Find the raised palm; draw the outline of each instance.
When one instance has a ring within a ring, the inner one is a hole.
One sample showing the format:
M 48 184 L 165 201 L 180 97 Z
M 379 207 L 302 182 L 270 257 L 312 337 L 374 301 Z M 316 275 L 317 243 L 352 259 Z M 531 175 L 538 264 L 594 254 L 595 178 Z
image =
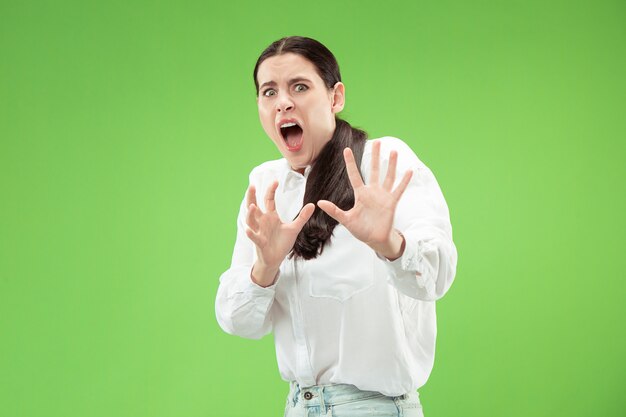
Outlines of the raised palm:
M 265 200 L 266 213 L 258 207 L 256 199 L 256 191 L 254 186 L 248 187 L 247 198 L 248 212 L 246 220 L 247 225 L 246 234 L 252 240 L 256 247 L 257 256 L 260 262 L 266 267 L 277 268 L 292 249 L 294 242 L 302 228 L 314 212 L 315 205 L 311 203 L 304 206 L 295 220 L 289 223 L 283 223 L 279 217 L 275 205 L 275 194 L 279 183 L 275 180 L 266 191 Z
M 390 155 L 387 173 L 382 184 L 380 182 L 380 142 L 376 141 L 373 145 L 372 152 L 370 182 L 366 185 L 363 181 L 351 150 L 347 147 L 344 151 L 347 173 L 355 195 L 355 203 L 352 209 L 345 211 L 340 209 L 332 202 L 325 200 L 320 200 L 317 205 L 328 214 L 348 229 L 354 237 L 373 247 L 377 247 L 389 241 L 393 230 L 393 224 L 396 207 L 412 176 L 412 171 L 407 171 L 396 188 L 392 189 L 396 177 L 397 151 L 392 151 Z

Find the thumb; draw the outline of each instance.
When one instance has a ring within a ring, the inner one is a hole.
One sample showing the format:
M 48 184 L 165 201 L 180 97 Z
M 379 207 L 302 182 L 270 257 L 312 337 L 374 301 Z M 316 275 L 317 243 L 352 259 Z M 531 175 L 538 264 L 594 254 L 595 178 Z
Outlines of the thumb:
M 312 203 L 308 203 L 303 207 L 298 215 L 292 224 L 298 229 L 296 230 L 301 230 L 313 214 L 315 210 L 315 205 Z
M 317 204 L 319 207 L 331 217 L 336 220 L 340 223 L 344 223 L 346 219 L 346 212 L 337 207 L 334 203 L 326 200 L 319 200 Z

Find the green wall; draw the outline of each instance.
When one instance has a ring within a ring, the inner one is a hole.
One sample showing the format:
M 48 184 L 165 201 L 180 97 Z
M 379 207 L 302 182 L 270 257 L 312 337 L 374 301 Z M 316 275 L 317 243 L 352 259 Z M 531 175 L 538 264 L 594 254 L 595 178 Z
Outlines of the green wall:
M 459 258 L 456 282 L 438 306 L 439 335 L 435 368 L 421 395 L 426 416 L 624 416 L 626 376 L 624 239 L 625 225 L 626 2 L 620 1 L 460 1 L 376 2 L 329 0 L 302 3 L 179 1 L 0 1 L 0 417 L 281 416 L 288 387 L 278 375 L 272 337 L 253 342 L 224 334 L 215 322 L 214 301 L 219 275 L 228 267 L 234 240 L 236 215 L 252 166 L 280 156 L 259 125 L 251 73 L 257 56 L 273 39 L 297 33 L 323 41 L 338 56 L 347 90 L 346 119 L 375 136 L 389 135 L 403 138 L 435 173 L 449 204 Z

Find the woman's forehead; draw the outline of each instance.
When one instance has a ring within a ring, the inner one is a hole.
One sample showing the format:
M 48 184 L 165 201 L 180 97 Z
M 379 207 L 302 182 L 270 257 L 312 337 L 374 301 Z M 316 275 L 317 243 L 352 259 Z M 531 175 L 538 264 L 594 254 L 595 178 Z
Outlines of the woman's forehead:
M 322 81 L 317 72 L 316 67 L 307 59 L 297 54 L 291 53 L 287 53 L 269 57 L 260 64 L 257 74 L 259 85 L 270 82 L 279 82 L 297 78 L 307 78 L 313 81 Z

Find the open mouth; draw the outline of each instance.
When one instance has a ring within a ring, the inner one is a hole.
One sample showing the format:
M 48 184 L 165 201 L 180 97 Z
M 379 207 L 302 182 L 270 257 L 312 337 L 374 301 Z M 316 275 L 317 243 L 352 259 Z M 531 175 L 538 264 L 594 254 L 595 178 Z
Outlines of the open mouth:
M 303 130 L 298 124 L 293 122 L 285 123 L 280 127 L 280 133 L 287 146 L 288 150 L 293 151 L 298 151 L 302 147 L 303 139 Z

